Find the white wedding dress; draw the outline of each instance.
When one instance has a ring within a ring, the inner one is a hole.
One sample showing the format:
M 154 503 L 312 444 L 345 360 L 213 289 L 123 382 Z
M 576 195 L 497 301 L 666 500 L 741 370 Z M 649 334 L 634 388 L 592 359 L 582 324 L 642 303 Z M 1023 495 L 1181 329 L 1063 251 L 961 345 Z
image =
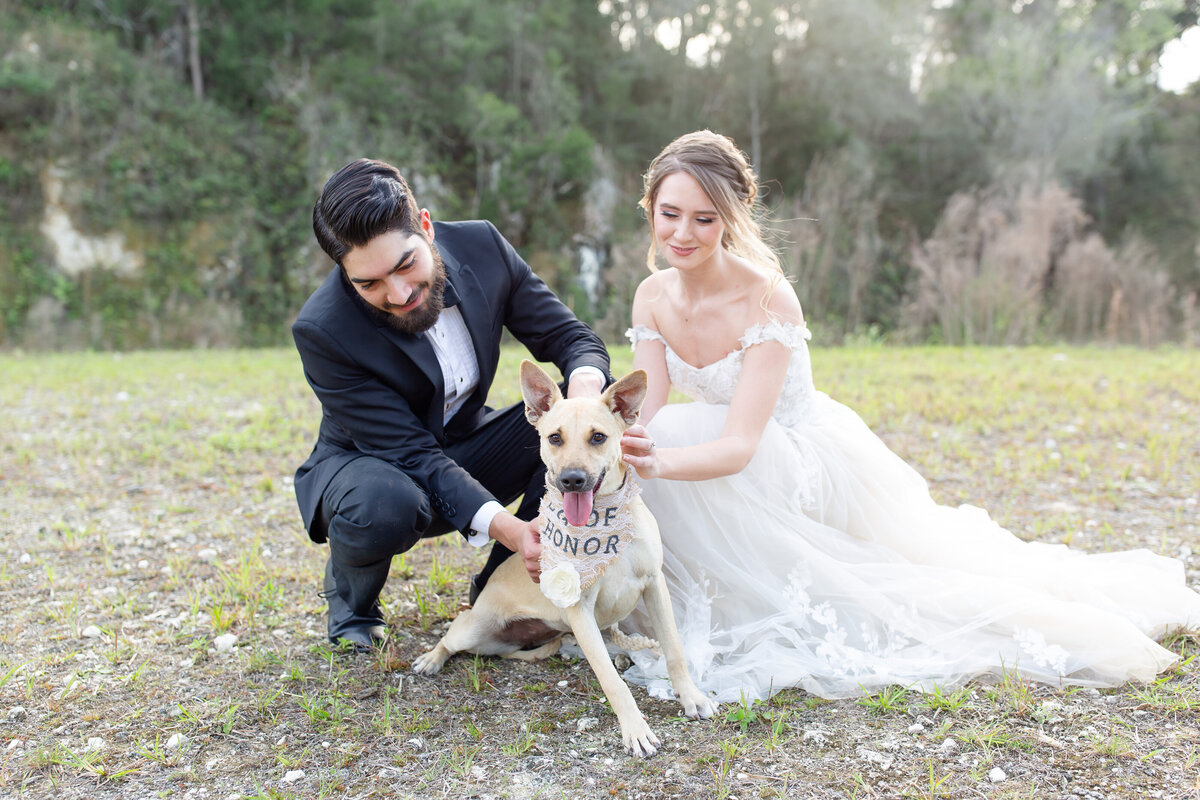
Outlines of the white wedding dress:
M 747 347 L 773 339 L 793 350 L 785 386 L 753 460 L 738 474 L 700 482 L 644 480 L 643 496 L 661 526 L 667 582 L 686 657 L 699 686 L 722 702 L 761 699 L 792 686 L 826 698 L 849 697 L 890 685 L 949 689 L 973 677 L 1014 674 L 1053 685 L 1115 686 L 1130 680 L 1147 681 L 1178 659 L 1154 640 L 1175 627 L 1200 627 L 1200 596 L 1186 587 L 1182 563 L 1144 550 L 1089 555 L 1060 545 L 1024 542 L 998 525 L 980 507 L 936 505 L 923 478 L 884 445 L 854 412 L 813 388 L 806 327 L 772 323 L 747 329 L 740 349 L 701 369 L 689 365 L 665 347 L 670 383 L 697 402 L 663 406 L 648 427 L 660 447 L 686 446 L 717 438 L 723 427 Z M 662 698 L 672 697 L 664 661 L 645 650 L 628 653 L 635 663 L 624 676 Z M 664 338 L 640 325 L 628 333 L 632 341 Z M 648 634 L 644 618 L 634 615 L 632 626 Z

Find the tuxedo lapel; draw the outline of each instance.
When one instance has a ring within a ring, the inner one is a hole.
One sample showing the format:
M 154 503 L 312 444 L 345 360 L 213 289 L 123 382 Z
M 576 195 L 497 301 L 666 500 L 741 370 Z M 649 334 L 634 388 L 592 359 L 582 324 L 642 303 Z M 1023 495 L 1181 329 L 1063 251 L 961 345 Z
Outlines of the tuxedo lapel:
M 460 309 L 474 348 L 479 372 L 479 381 L 472 399 L 481 407 L 495 374 L 496 359 L 491 355 L 497 345 L 490 330 L 491 312 L 486 296 L 470 266 L 459 262 L 448 254 L 442 253 L 448 274 L 458 296 Z
M 443 374 L 432 345 L 424 334 L 413 335 L 400 332 L 385 325 L 378 328 L 382 335 L 406 355 L 420 370 L 423 375 L 433 386 L 432 398 L 429 409 L 413 409 L 413 411 L 422 414 L 431 431 L 440 439 L 442 435 L 443 422 L 444 390 Z

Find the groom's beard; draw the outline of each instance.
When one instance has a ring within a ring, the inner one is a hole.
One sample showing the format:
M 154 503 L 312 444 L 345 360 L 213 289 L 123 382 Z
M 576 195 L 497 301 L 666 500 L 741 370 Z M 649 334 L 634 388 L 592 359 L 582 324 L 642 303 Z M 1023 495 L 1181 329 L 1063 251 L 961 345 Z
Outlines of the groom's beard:
M 428 289 L 427 298 L 420 306 L 402 315 L 374 306 L 356 294 L 362 302 L 367 314 L 378 324 L 387 326 L 399 332 L 411 335 L 418 335 L 433 327 L 444 307 L 444 293 L 446 282 L 446 275 L 444 263 L 435 245 L 430 243 L 433 266 L 433 275 L 431 281 L 420 285 L 417 292 Z M 396 308 L 389 303 L 388 308 Z

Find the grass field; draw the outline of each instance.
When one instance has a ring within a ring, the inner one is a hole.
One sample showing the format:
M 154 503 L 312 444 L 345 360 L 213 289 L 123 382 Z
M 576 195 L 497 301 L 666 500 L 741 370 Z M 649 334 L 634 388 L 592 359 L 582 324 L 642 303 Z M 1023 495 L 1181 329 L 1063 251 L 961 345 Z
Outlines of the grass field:
M 719 719 L 698 723 L 677 719 L 677 707 L 634 693 L 665 747 L 645 763 L 622 755 L 617 727 L 586 664 L 556 658 L 536 665 L 460 656 L 434 679 L 408 674 L 410 660 L 432 644 L 462 602 L 480 555 L 453 536 L 432 540 L 396 560 L 383 600 L 393 639 L 377 657 L 353 657 L 328 646 L 318 582 L 326 551 L 308 542 L 295 507 L 290 476 L 311 448 L 320 412 L 291 350 L 23 355 L 0 355 L 0 531 L 8 545 L 0 559 L 0 797 L 114 797 L 297 798 L 424 797 L 1200 798 L 1200 640 L 1189 634 L 1169 638 L 1182 663 L 1150 685 L 1067 692 L 1008 679 L 930 696 L 901 687 L 857 700 L 828 702 L 791 690 L 760 706 L 723 708 Z M 937 500 L 982 505 L 1019 536 L 1094 551 L 1143 547 L 1183 560 L 1192 587 L 1199 586 L 1200 353 L 1184 350 L 861 348 L 813 350 L 817 386 L 858 411 L 883 439 L 925 475 Z M 518 350 L 508 349 L 495 386 L 494 405 L 516 401 Z M 630 367 L 628 348 L 614 348 L 614 373 Z

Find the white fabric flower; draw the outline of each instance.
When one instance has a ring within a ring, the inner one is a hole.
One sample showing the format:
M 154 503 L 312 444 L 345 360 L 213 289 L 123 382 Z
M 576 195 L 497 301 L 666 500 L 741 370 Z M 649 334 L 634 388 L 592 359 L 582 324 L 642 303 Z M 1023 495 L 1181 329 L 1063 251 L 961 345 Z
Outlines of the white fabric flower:
M 581 593 L 580 575 L 570 564 L 563 563 L 541 573 L 540 582 L 541 591 L 553 604 L 560 608 L 566 608 L 572 606 L 579 601 Z

